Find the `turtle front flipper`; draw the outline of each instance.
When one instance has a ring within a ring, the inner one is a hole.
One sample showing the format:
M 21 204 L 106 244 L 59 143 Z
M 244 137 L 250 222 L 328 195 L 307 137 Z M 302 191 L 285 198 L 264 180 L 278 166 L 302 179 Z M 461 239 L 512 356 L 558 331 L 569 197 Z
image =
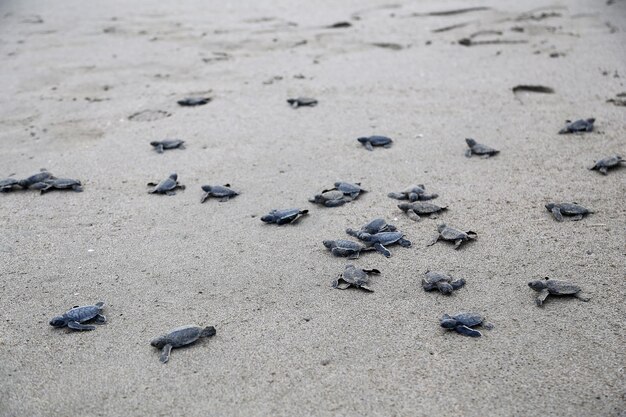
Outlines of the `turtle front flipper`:
M 201 204 L 205 202 L 210 196 L 210 194 L 209 193 L 205 193 L 201 198 Z
M 344 290 L 350 287 L 352 285 L 351 284 L 343 280 L 341 273 L 338 277 L 333 280 L 331 284 L 333 288 L 337 289 Z
M 176 193 L 175 191 L 169 190 L 165 192 L 166 195 L 171 196 L 175 195 Z
M 473 329 L 464 325 L 460 325 L 455 327 L 455 331 L 459 333 L 460 334 L 471 337 L 479 337 L 483 335 L 480 331 L 476 330 Z
M 606 175 L 608 174 L 608 168 L 606 167 L 600 167 L 598 170 L 601 174 Z
M 339 199 L 337 200 L 329 200 L 325 202 L 324 201 L 324 206 L 329 207 L 336 207 L 341 206 L 347 202 L 343 199 Z
M 94 319 L 94 323 L 99 324 L 105 324 L 107 321 L 106 316 L 102 315 L 103 314 L 98 314 Z
M 162 144 L 159 144 L 159 145 L 155 147 L 156 152 L 161 154 L 162 153 L 164 152 L 164 149 Z
M 574 295 L 575 297 L 584 302 L 586 302 L 590 301 L 591 298 L 583 293 L 579 292 Z
M 563 221 L 563 217 L 561 212 L 559 208 L 557 207 L 553 207 L 555 208 L 552 208 L 551 212 L 554 217 L 558 222 L 562 222 Z
M 438 242 L 438 241 L 440 238 L 441 237 L 440 234 L 438 234 L 431 240 L 432 241 L 428 243 L 427 246 L 431 246 Z
M 462 243 L 463 243 L 463 239 L 457 239 L 456 241 L 455 239 L 454 246 L 455 244 L 454 249 L 459 249 Z
M 416 222 L 419 222 L 421 219 L 419 215 L 414 211 L 410 209 L 406 211 L 408 218 Z
M 74 321 L 70 321 L 66 324 L 70 329 L 83 331 L 84 330 L 95 330 L 95 326 L 91 325 L 84 325 L 78 322 Z
M 172 348 L 172 345 L 170 344 L 166 344 L 162 349 L 162 350 L 159 360 L 163 363 L 167 363 L 169 359 Z
M 399 200 L 403 200 L 406 199 L 406 195 L 404 193 L 390 192 L 392 193 L 388 193 L 388 197 L 391 198 Z
M 391 257 L 391 252 L 387 249 L 381 244 L 379 243 L 375 243 L 373 246 L 376 251 L 382 254 L 386 257 L 388 258 Z
M 471 149 L 467 149 L 465 152 L 465 157 L 470 158 L 472 155 L 472 151 Z
M 369 151 L 373 151 L 373 147 L 370 141 L 364 143 L 365 148 Z
M 573 221 L 579 221 L 583 219 L 583 214 L 577 214 L 579 215 L 572 216 L 571 219 Z
M 550 294 L 548 289 L 544 289 L 542 290 L 541 290 L 535 301 L 536 301 L 537 306 L 541 307 L 546 299 Z

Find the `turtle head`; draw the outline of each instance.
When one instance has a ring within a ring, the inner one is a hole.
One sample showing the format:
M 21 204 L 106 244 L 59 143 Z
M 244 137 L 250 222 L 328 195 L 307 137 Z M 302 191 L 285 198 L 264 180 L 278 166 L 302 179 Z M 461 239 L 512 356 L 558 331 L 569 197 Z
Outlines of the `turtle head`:
M 169 175 L 169 178 L 173 180 L 173 181 L 177 181 L 178 176 L 177 173 L 174 172 Z
M 438 225 L 437 230 L 440 232 L 442 232 L 447 226 L 448 225 L 441 223 L 443 224 Z
M 65 327 L 67 324 L 67 322 L 65 318 L 61 316 L 57 316 L 52 319 L 49 324 L 54 327 Z
M 372 240 L 373 236 L 372 234 L 364 232 L 358 232 L 356 237 L 358 237 L 358 239 L 368 242 Z
M 324 240 L 323 243 L 324 246 L 329 249 L 333 249 L 332 248 L 335 244 L 336 243 L 332 240 Z
M 536 280 L 528 283 L 528 286 L 534 290 L 537 291 L 541 291 L 547 287 L 545 281 L 546 280 Z
M 158 141 L 151 141 L 150 144 L 151 146 L 156 147 L 160 145 L 162 143 Z
M 365 144 L 370 141 L 368 137 L 360 137 L 357 139 L 360 143 Z
M 585 121 L 587 121 L 587 123 L 592 124 L 595 122 L 595 118 L 589 118 Z
M 268 214 L 261 217 L 261 221 L 268 223 L 273 223 L 276 219 L 276 217 L 272 214 Z
M 556 204 L 554 203 L 549 203 L 545 205 L 545 208 L 549 211 L 551 211 L 554 207 L 555 209 Z
M 405 212 L 410 208 L 410 204 L 408 203 L 400 203 L 399 205 L 398 203 L 398 208 Z
M 208 185 L 205 185 L 201 186 L 202 190 L 206 192 L 210 192 L 212 190 L 212 186 Z
M 474 139 L 470 138 L 466 138 L 465 140 L 468 146 L 472 147 L 473 146 L 477 144 L 477 143 Z
M 447 315 L 444 315 L 440 322 L 441 327 L 448 329 L 452 329 L 456 327 L 458 323 L 457 322 L 456 320 Z
M 437 285 L 438 290 L 443 294 L 447 295 L 452 293 L 453 289 L 454 289 L 450 283 L 446 282 L 438 282 Z
M 167 344 L 164 336 L 159 336 L 159 337 L 152 339 L 150 343 L 153 346 L 158 348 L 162 348 Z
M 325 199 L 322 194 L 316 194 L 314 197 L 309 199 L 310 202 L 315 203 L 322 203 L 326 200 Z

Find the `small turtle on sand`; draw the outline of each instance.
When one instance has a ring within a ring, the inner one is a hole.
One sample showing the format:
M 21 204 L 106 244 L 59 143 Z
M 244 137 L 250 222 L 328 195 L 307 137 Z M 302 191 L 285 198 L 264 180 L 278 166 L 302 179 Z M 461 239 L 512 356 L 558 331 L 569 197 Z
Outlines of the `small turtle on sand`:
M 421 220 L 420 215 L 433 215 L 441 211 L 447 210 L 447 206 L 440 206 L 426 202 L 416 201 L 409 203 L 402 203 L 398 205 L 398 208 L 405 212 L 410 219 L 417 222 Z
M 230 184 L 226 184 L 222 186 L 220 185 L 210 186 L 212 185 L 204 185 L 200 188 L 205 192 L 201 199 L 201 203 L 203 203 L 210 197 L 214 197 L 219 198 L 219 202 L 226 202 L 231 198 L 240 194 L 230 188 Z
M 162 350 L 160 357 L 160 361 L 163 363 L 167 363 L 172 349 L 182 347 L 193 343 L 203 337 L 211 337 L 216 334 L 216 330 L 212 325 L 204 328 L 194 325 L 186 325 L 171 330 L 166 334 L 153 339 L 150 343 L 153 346 Z
M 371 292 L 374 292 L 369 286 L 369 274 L 380 274 L 380 271 L 376 269 L 361 269 L 354 266 L 355 265 L 347 264 L 345 268 L 344 272 L 339 275 L 331 284 L 333 288 L 344 290 L 352 286 Z
M 347 257 L 351 259 L 357 259 L 362 251 L 374 250 L 374 248 L 366 246 L 360 243 L 348 240 L 338 239 L 340 240 L 324 240 L 323 244 L 326 248 L 330 250 L 333 255 L 339 257 Z
M 472 231 L 468 231 L 464 232 L 460 230 L 450 227 L 445 224 L 440 224 L 438 227 L 438 234 L 427 246 L 434 245 L 437 241 L 442 240 L 447 241 L 454 242 L 455 249 L 458 249 L 462 243 L 468 241 L 473 240 L 477 238 L 477 234 Z
M 65 178 L 51 178 L 34 184 L 29 188 L 40 190 L 41 194 L 42 194 L 55 189 L 62 190 L 70 189 L 77 192 L 83 192 L 81 181 L 75 179 Z
M 570 217 L 572 221 L 577 221 L 582 219 L 584 215 L 594 213 L 583 206 L 581 206 L 574 202 L 575 203 L 549 203 L 545 205 L 546 209 L 551 212 L 555 219 L 560 222 L 564 220 L 564 216 Z
M 41 169 L 39 173 L 37 173 L 19 181 L 19 184 L 22 188 L 26 189 L 30 187 L 35 184 L 42 182 L 49 179 L 55 179 L 52 173 L 51 173 L 45 169 Z
M 350 228 L 346 229 L 346 233 L 354 237 L 358 237 L 358 233 L 364 233 L 375 234 L 383 232 L 394 232 L 398 229 L 393 225 L 387 224 L 385 220 L 381 218 L 377 218 L 361 227 L 358 231 Z
M 466 282 L 463 278 L 458 279 L 454 280 L 454 278 L 446 274 L 441 272 L 431 271 L 427 271 L 424 278 L 422 280 L 422 285 L 425 291 L 431 291 L 437 289 L 443 294 L 448 295 L 452 293 L 452 291 L 456 290 L 464 286 Z
M 388 194 L 388 197 L 393 198 L 399 200 L 408 200 L 412 202 L 420 200 L 429 200 L 437 198 L 439 194 L 427 194 L 425 188 L 423 184 L 417 185 L 411 185 L 403 190 L 399 192 L 392 192 Z
M 589 132 L 593 131 L 594 126 L 595 118 L 590 118 L 586 119 L 582 119 L 572 122 L 569 120 L 566 121 L 566 126 L 557 133 L 561 134 L 565 134 L 585 132 Z
M 499 153 L 500 151 L 485 145 L 477 143 L 474 139 L 466 138 L 465 140 L 469 148 L 465 153 L 465 157 L 471 157 L 473 154 L 482 156 L 484 158 L 488 158 L 495 155 Z
M 312 107 L 316 106 L 318 103 L 317 99 L 304 97 L 299 97 L 297 98 L 291 98 L 287 100 L 288 103 L 293 109 L 304 106 Z
M 471 328 L 480 325 L 481 325 L 486 329 L 491 330 L 494 326 L 490 323 L 485 322 L 483 317 L 480 314 L 463 312 L 451 316 L 445 313 L 440 320 L 441 327 L 448 329 L 452 329 L 463 335 L 473 337 L 478 337 L 482 336 L 481 332 Z
M 368 192 L 360 187 L 361 183 L 336 182 L 335 182 L 333 188 L 325 190 L 321 193 L 324 193 L 330 191 L 338 190 L 344 194 L 344 198 L 348 198 L 353 200 L 357 198 L 360 195 L 358 194 Z
M 15 186 L 19 185 L 19 181 L 17 179 L 11 178 L 8 178 L 0 180 L 0 192 L 8 192 L 13 190 Z
M 363 232 L 358 232 L 356 237 L 374 248 L 378 252 L 382 254 L 386 257 L 391 257 L 391 253 L 385 246 L 396 244 L 406 248 L 410 247 L 412 244 L 409 240 L 405 239 L 403 233 L 397 231 L 395 232 L 382 232 L 375 234 L 371 234 Z
M 377 147 L 381 146 L 385 148 L 390 148 L 393 141 L 388 137 L 374 135 L 376 136 L 364 137 L 360 137 L 357 139 L 368 151 L 373 151 L 373 147 Z
M 340 206 L 344 204 L 351 199 L 346 200 L 345 196 L 342 191 L 336 190 L 325 190 L 321 194 L 317 194 L 313 197 L 308 199 L 310 202 L 322 205 L 326 207 L 335 207 Z
M 181 106 L 189 107 L 192 106 L 197 106 L 204 105 L 210 102 L 212 98 L 206 97 L 191 97 L 176 101 Z
M 602 160 L 594 161 L 595 165 L 588 169 L 600 171 L 599 172 L 604 175 L 607 175 L 609 168 L 620 166 L 620 164 L 626 162 L 622 157 L 618 155 L 613 156 L 609 157 L 601 159 Z
M 99 302 L 94 305 L 84 306 L 76 306 L 66 312 L 61 316 L 54 317 L 49 324 L 55 327 L 61 328 L 66 326 L 74 330 L 94 330 L 96 326 L 83 324 L 81 323 L 92 322 L 98 324 L 102 324 L 106 323 L 106 317 L 101 313 L 104 307 L 104 302 Z
M 159 194 L 174 195 L 176 194 L 174 190 L 178 188 L 184 190 L 185 186 L 181 184 L 177 181 L 178 176 L 177 173 L 171 173 L 168 178 L 163 180 L 158 183 L 150 182 L 146 185 L 156 187 L 148 192 L 152 194 L 156 193 Z
M 185 149 L 183 140 L 175 139 L 168 139 L 160 141 L 153 141 L 149 144 L 154 147 L 157 153 L 162 153 L 166 150 L 178 148 L 179 149 Z
M 539 293 L 536 299 L 536 304 L 541 307 L 549 295 L 562 295 L 573 296 L 585 302 L 589 301 L 591 299 L 583 294 L 581 288 L 577 285 L 566 281 L 554 280 L 545 277 L 545 280 L 537 280 L 529 282 L 528 286 Z
M 270 211 L 266 216 L 261 217 L 261 221 L 269 224 L 274 223 L 280 225 L 296 222 L 299 218 L 299 216 L 303 216 L 308 214 L 308 210 L 301 210 L 298 208 L 293 208 L 291 209 L 274 209 Z

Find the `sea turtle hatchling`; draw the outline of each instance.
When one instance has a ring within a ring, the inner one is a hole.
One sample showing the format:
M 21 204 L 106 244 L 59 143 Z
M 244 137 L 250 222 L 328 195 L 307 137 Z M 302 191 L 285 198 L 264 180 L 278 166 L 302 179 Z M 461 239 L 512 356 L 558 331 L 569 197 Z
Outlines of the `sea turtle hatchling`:
M 168 139 L 160 141 L 153 141 L 149 144 L 154 147 L 157 153 L 162 153 L 166 150 L 178 148 L 179 149 L 185 149 L 183 140 L 175 139 Z
M 181 106 L 186 107 L 190 107 L 204 105 L 208 103 L 212 100 L 210 97 L 189 97 L 177 101 L 177 103 Z
M 481 332 L 471 328 L 476 326 L 481 325 L 486 329 L 491 330 L 494 326 L 490 323 L 485 322 L 482 315 L 475 313 L 462 312 L 451 316 L 445 313 L 440 320 L 440 324 L 442 328 L 453 330 L 462 335 L 473 337 L 478 337 L 482 336 Z
M 102 324 L 106 323 L 106 317 L 101 314 L 104 307 L 104 302 L 99 302 L 94 305 L 84 306 L 76 306 L 66 312 L 61 316 L 54 317 L 49 324 L 58 328 L 67 327 L 74 330 L 94 330 L 96 326 L 83 324 L 81 323 L 92 322 L 98 324 Z
M 437 229 L 439 234 L 426 246 L 434 245 L 437 241 L 442 240 L 447 241 L 454 242 L 455 250 L 459 248 L 463 242 L 466 242 L 477 238 L 477 234 L 472 231 L 466 231 L 466 232 L 450 227 L 445 224 L 440 224 Z
M 153 346 L 162 350 L 160 357 L 160 361 L 163 363 L 167 363 L 172 349 L 182 347 L 193 343 L 203 337 L 211 337 L 216 334 L 216 330 L 212 325 L 204 328 L 194 325 L 185 325 L 171 330 L 166 334 L 155 338 L 149 343 Z
M 358 237 L 358 233 L 364 233 L 375 234 L 383 232 L 394 232 L 398 229 L 394 225 L 388 224 L 383 218 L 377 218 L 362 226 L 359 230 L 355 230 L 351 228 L 346 229 L 347 234 L 354 237 Z
M 299 97 L 297 98 L 293 98 L 287 99 L 288 104 L 293 108 L 296 109 L 296 108 L 305 106 L 312 107 L 316 106 L 319 102 L 317 100 L 313 98 L 303 97 Z
M 607 157 L 597 161 L 594 161 L 595 165 L 588 170 L 596 170 L 602 174 L 607 175 L 609 168 L 620 166 L 620 164 L 626 162 L 622 157 L 618 155 Z
M 50 178 L 43 181 L 34 184 L 29 188 L 40 190 L 41 194 L 48 192 L 55 189 L 60 190 L 68 190 L 70 189 L 77 192 L 82 192 L 83 190 L 82 185 L 80 180 L 73 179 L 67 178 Z
M 326 207 L 337 207 L 342 205 L 351 199 L 346 200 L 344 193 L 338 190 L 324 190 L 321 194 L 317 194 L 313 197 L 308 200 L 313 203 L 322 205 Z
M 364 137 L 360 137 L 356 139 L 369 151 L 373 151 L 373 147 L 379 147 L 390 148 L 393 141 L 389 137 L 383 136 L 373 135 L 375 136 Z
M 361 243 L 348 240 L 338 239 L 340 240 L 324 240 L 323 244 L 334 256 L 341 257 L 346 257 L 350 259 L 357 259 L 362 251 L 374 250 L 374 248 L 361 244 Z
M 566 126 L 557 133 L 561 134 L 565 134 L 576 133 L 589 132 L 593 131 L 594 126 L 595 118 L 590 118 L 586 119 L 582 119 L 572 122 L 569 120 L 566 121 Z
M 537 305 L 541 307 L 549 295 L 562 295 L 573 296 L 581 300 L 586 302 L 591 299 L 583 294 L 581 288 L 577 285 L 569 282 L 557 280 L 552 280 L 547 277 L 543 280 L 537 280 L 529 282 L 528 286 L 539 293 L 535 301 Z
M 206 193 L 201 197 L 201 203 L 203 203 L 210 197 L 214 197 L 219 198 L 219 202 L 226 202 L 231 198 L 240 194 L 230 188 L 230 184 L 226 184 L 222 186 L 220 185 L 215 185 L 213 186 L 209 185 L 205 185 L 201 186 L 202 190 Z
M 274 223 L 280 225 L 296 222 L 301 216 L 308 214 L 308 210 L 301 210 L 298 208 L 292 208 L 290 209 L 274 209 L 270 211 L 266 216 L 261 217 L 261 221 L 271 224 Z
M 439 290 L 442 294 L 449 295 L 454 291 L 464 286 L 466 282 L 463 278 L 457 279 L 456 280 L 452 277 L 442 272 L 431 271 L 427 271 L 424 278 L 422 280 L 422 285 L 425 291 Z
M 551 212 L 553 216 L 557 221 L 561 222 L 564 220 L 564 216 L 567 216 L 571 218 L 571 220 L 576 221 L 581 220 L 585 215 L 593 213 L 593 212 L 582 206 L 575 203 L 549 203 L 545 205 L 546 209 Z
M 146 185 L 155 187 L 147 193 L 154 194 L 158 194 L 175 195 L 175 189 L 179 188 L 184 190 L 185 186 L 181 184 L 177 181 L 178 176 L 177 173 L 171 173 L 167 178 L 163 180 L 158 183 L 150 182 Z
M 417 185 L 411 185 L 403 190 L 399 192 L 392 192 L 388 194 L 388 197 L 399 200 L 408 200 L 412 202 L 420 200 L 429 200 L 437 198 L 439 194 L 427 194 L 425 188 L 423 184 Z
M 382 232 L 374 234 L 371 234 L 363 232 L 358 232 L 356 235 L 357 238 L 365 242 L 370 246 L 371 246 L 378 252 L 382 254 L 386 257 L 391 257 L 391 253 L 385 246 L 396 244 L 406 248 L 410 247 L 412 245 L 411 241 L 404 238 L 405 235 L 400 232 L 396 231 L 394 232 Z
M 52 173 L 43 168 L 39 172 L 19 181 L 20 186 L 25 189 L 29 188 L 33 185 L 44 181 L 50 179 L 55 179 Z
M 338 275 L 338 277 L 333 280 L 331 284 L 333 288 L 339 289 L 343 290 L 353 286 L 354 287 L 362 289 L 369 292 L 374 292 L 369 286 L 369 274 L 380 274 L 380 271 L 376 269 L 360 269 L 349 263 L 345 268 L 344 272 Z
M 417 222 L 421 220 L 420 215 L 433 215 L 441 211 L 447 210 L 447 206 L 440 206 L 431 203 L 419 201 L 415 201 L 410 203 L 402 203 L 398 205 L 398 208 L 405 212 L 410 219 Z
M 321 193 L 324 193 L 330 191 L 338 190 L 344 194 L 344 198 L 348 198 L 352 200 L 356 199 L 360 193 L 364 193 L 368 191 L 360 187 L 362 183 L 353 183 L 343 182 L 339 182 L 335 182 L 333 188 L 325 190 Z
M 465 155 L 467 157 L 471 157 L 473 154 L 481 156 L 484 158 L 488 158 L 495 155 L 499 153 L 500 151 L 485 145 L 477 143 L 474 139 L 470 138 L 466 138 L 465 140 L 469 148 L 466 150 Z
M 0 180 L 0 192 L 9 192 L 13 190 L 15 186 L 19 185 L 19 181 L 17 179 L 11 178 L 8 178 Z

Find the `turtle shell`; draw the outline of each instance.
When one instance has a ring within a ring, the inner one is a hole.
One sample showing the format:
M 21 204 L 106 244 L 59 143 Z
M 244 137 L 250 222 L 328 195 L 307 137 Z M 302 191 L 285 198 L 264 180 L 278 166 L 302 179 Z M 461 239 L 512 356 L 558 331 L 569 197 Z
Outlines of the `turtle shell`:
M 442 281 L 449 282 L 453 279 L 449 276 L 443 273 L 434 271 L 430 271 L 425 274 L 425 278 L 423 278 L 423 282 L 424 282 L 428 284 L 435 284 Z
M 101 311 L 101 307 L 94 305 L 88 306 L 75 307 L 71 309 L 64 314 L 64 317 L 72 321 L 83 322 L 88 321 L 96 317 Z
M 485 320 L 482 315 L 475 313 L 464 312 L 456 314 L 451 317 L 456 320 L 460 324 L 470 327 L 475 326 L 480 324 Z
M 560 295 L 570 295 L 575 294 L 581 291 L 580 287 L 572 283 L 564 281 L 556 280 L 546 280 L 547 289 L 551 294 Z
M 456 240 L 461 239 L 465 240 L 468 239 L 468 235 L 464 232 L 460 231 L 460 230 L 449 227 L 445 227 L 440 233 L 441 237 L 446 240 Z

